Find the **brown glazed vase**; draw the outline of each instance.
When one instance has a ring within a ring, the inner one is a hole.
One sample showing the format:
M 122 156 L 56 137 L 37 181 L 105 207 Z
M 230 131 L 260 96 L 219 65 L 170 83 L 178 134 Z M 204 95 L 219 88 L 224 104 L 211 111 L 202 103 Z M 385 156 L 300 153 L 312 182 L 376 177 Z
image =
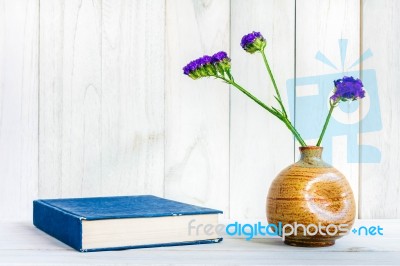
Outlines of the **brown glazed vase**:
M 280 221 L 283 227 L 286 224 L 301 224 L 306 227 L 310 225 L 309 231 L 311 234 L 304 235 L 303 227 L 298 227 L 297 235 L 285 236 L 284 243 L 293 246 L 320 247 L 334 245 L 336 239 L 341 238 L 343 231 L 338 230 L 339 225 L 345 228 L 349 231 L 354 222 L 355 216 L 355 202 L 352 190 L 344 175 L 336 169 L 323 161 L 321 157 L 323 148 L 314 146 L 300 147 L 301 157 L 299 161 L 291 165 L 279 173 L 272 183 L 269 190 L 267 198 L 267 217 L 268 223 L 278 225 Z M 320 222 L 321 228 L 317 231 L 310 224 L 319 225 Z M 336 230 L 333 226 L 329 226 L 327 231 L 323 228 L 331 224 L 336 225 Z

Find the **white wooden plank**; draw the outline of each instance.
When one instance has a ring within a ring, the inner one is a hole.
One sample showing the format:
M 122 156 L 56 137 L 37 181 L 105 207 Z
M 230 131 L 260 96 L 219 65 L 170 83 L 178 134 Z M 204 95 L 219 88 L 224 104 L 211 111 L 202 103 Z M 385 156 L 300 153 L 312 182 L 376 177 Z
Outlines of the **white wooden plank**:
M 400 108 L 398 101 L 400 94 L 398 89 L 400 82 L 399 72 L 400 68 L 399 62 L 400 58 L 400 53 L 398 49 L 400 42 L 400 30 L 398 26 L 400 22 L 399 14 L 400 10 L 400 1 L 377 1 L 363 0 L 363 7 L 362 42 L 363 51 L 370 49 L 374 55 L 362 64 L 363 71 L 375 71 L 377 84 L 377 99 L 371 99 L 371 104 L 362 104 L 362 117 L 370 112 L 375 112 L 375 117 L 368 122 L 378 123 L 382 119 L 382 128 L 362 134 L 362 145 L 370 145 L 379 151 L 381 155 L 380 162 L 361 165 L 361 206 L 360 210 L 362 218 L 400 218 L 400 186 L 399 173 L 400 167 L 399 163 L 400 157 Z M 380 112 L 372 109 L 374 101 L 380 103 Z M 368 131 L 366 121 L 362 125 L 362 130 Z M 362 150 L 362 156 L 368 156 L 365 150 Z M 372 74 L 366 73 L 365 76 Z
M 38 131 L 38 44 L 39 1 L 17 0 L 19 1 L 0 1 L 0 127 L 0 178 L 1 182 L 0 189 L 0 220 L 10 220 L 27 219 L 32 214 L 32 200 L 37 196 L 38 176 L 38 147 L 37 143 Z
M 164 189 L 164 55 L 165 9 L 164 1 L 156 0 L 138 0 L 134 1 L 103 1 L 102 6 L 102 123 L 101 131 L 102 135 L 102 193 L 110 195 L 125 194 L 150 194 L 163 195 Z
M 97 195 L 102 192 L 101 171 L 102 162 L 101 151 L 101 115 L 102 97 L 101 74 L 101 6 L 99 2 L 93 1 L 45 1 L 40 2 L 40 70 L 40 108 L 39 143 L 40 147 L 39 178 L 39 197 L 84 196 Z
M 158 1 L 68 2 L 44 1 L 41 6 L 41 93 L 41 112 L 40 141 L 41 145 L 40 192 L 41 197 L 109 195 L 149 193 L 163 195 L 163 122 L 163 95 L 164 7 L 163 2 Z
M 382 229 L 383 235 L 367 236 L 361 236 L 351 233 L 338 240 L 334 246 L 323 248 L 311 249 L 315 252 L 354 252 L 357 247 L 361 251 L 369 251 L 373 252 L 380 251 L 400 251 L 400 246 L 396 243 L 400 238 L 400 220 L 392 219 L 357 219 L 354 224 L 353 228 L 358 228 L 362 226 L 369 227 L 379 225 Z M 20 221 L 22 222 L 0 222 L 0 250 L 70 250 L 71 248 L 65 244 L 50 236 L 33 226 L 30 222 Z M 176 246 L 166 247 L 162 249 L 167 250 L 216 250 L 214 251 L 229 250 L 236 251 L 242 249 L 258 251 L 264 251 L 267 245 L 269 251 L 284 252 L 302 252 L 310 248 L 291 247 L 283 244 L 281 239 L 277 237 L 257 235 L 251 240 L 247 241 L 241 236 L 225 236 L 222 245 Z M 230 219 L 220 219 L 219 223 L 226 225 L 237 221 L 242 224 L 254 224 L 261 220 L 253 219 L 234 220 Z M 263 225 L 266 221 L 261 221 Z
M 226 238 L 223 242 L 216 244 L 168 247 L 131 250 L 115 252 L 98 252 L 82 254 L 73 250 L 64 244 L 26 223 L 0 223 L 0 265 L 13 265 L 17 264 L 34 265 L 87 265 L 91 264 L 112 265 L 159 264 L 234 264 L 311 265 L 348 265 L 373 265 L 384 264 L 397 265 L 400 258 L 399 234 L 400 220 L 357 220 L 355 226 L 364 225 L 382 225 L 385 233 L 384 237 L 359 237 L 351 234 L 337 241 L 336 245 L 325 248 L 303 248 L 284 245 L 281 240 L 276 238 L 256 239 L 250 240 Z
M 166 2 L 166 51 L 165 132 L 165 197 L 187 202 L 222 209 L 228 216 L 229 202 L 229 88 L 221 82 L 211 79 L 198 80 L 194 81 L 183 75 L 182 67 L 190 61 L 205 54 L 212 54 L 221 50 L 229 51 L 229 1 L 196 1 L 172 0 Z
M 230 180 L 231 218 L 265 218 L 265 201 L 270 184 L 277 174 L 284 168 L 293 162 L 293 149 L 294 143 L 292 135 L 285 125 L 240 92 L 232 88 L 231 97 L 231 113 L 230 170 Z M 257 97 L 270 105 L 277 106 L 274 97 L 274 90 L 263 62 L 261 54 L 248 54 L 240 47 L 240 42 L 243 35 L 253 31 L 260 31 L 267 40 L 266 54 L 287 109 L 288 105 L 286 90 L 286 80 L 294 78 L 294 26 L 295 8 L 294 1 L 270 1 L 256 0 L 248 1 L 232 0 L 232 9 L 231 25 L 232 33 L 231 43 L 232 57 L 232 71 L 236 81 L 241 84 Z
M 348 75 L 359 76 L 359 65 L 350 67 L 359 56 L 360 7 L 358 0 L 341 0 L 337 1 L 325 0 L 321 1 L 315 0 L 297 0 L 296 5 L 296 92 L 309 96 L 296 98 L 296 126 L 304 137 L 310 136 L 307 145 L 315 145 L 324 123 L 329 107 L 329 97 L 333 88 L 333 80 Z M 351 104 L 341 104 L 345 111 L 341 111 L 340 107 L 336 108 L 325 136 L 322 145 L 326 148 L 322 157 L 329 158 L 329 145 L 332 145 L 332 164 L 345 175 L 351 186 L 357 202 L 359 173 L 358 168 L 358 146 L 359 128 L 358 121 L 359 109 L 349 112 Z M 347 48 L 342 60 L 339 45 L 339 39 L 347 40 Z M 315 59 L 318 52 L 326 56 L 335 67 Z M 313 95 L 313 86 L 317 88 L 317 95 Z M 315 132 L 313 137 L 306 132 Z M 352 121 L 352 116 L 355 116 L 355 121 Z M 309 112 L 305 113 L 308 107 Z
M 263 251 L 256 253 L 252 251 L 241 251 L 233 252 L 229 250 L 220 252 L 214 251 L 193 251 L 175 252 L 151 249 L 146 251 L 137 250 L 118 252 L 100 252 L 84 254 L 79 254 L 75 251 L 17 251 L 12 250 L 0 251 L 1 260 L 0 265 L 72 265 L 80 266 L 87 265 L 161 265 L 173 265 L 177 264 L 192 265 L 290 265 L 398 265 L 399 252 L 333 252 L 320 254 L 309 250 L 294 253 L 270 252 Z

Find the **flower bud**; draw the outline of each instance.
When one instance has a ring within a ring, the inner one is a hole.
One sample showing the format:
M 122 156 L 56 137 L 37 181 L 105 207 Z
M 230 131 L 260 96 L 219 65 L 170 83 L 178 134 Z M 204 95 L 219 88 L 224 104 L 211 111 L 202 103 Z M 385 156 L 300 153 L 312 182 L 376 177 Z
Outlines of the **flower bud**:
M 230 58 L 228 57 L 226 52 L 220 51 L 212 56 L 204 55 L 204 56 L 192 61 L 186 65 L 183 69 L 184 74 L 187 75 L 193 79 L 196 79 L 204 77 L 218 76 L 218 73 L 224 77 L 226 73 L 229 78 L 231 73 L 229 73 L 231 65 L 230 64 Z
M 185 75 L 187 75 L 193 79 L 195 79 L 203 77 L 207 77 L 212 76 L 216 74 L 216 70 L 214 65 L 212 63 L 212 57 L 211 57 L 207 55 L 204 56 L 192 61 L 186 65 L 183 69 Z
M 351 77 L 344 76 L 342 79 L 335 80 L 334 83 L 335 86 L 334 93 L 330 98 L 334 103 L 336 103 L 340 101 L 344 101 L 344 102 L 349 100 L 352 101 L 366 97 L 365 96 L 365 91 L 363 88 L 362 80 Z
M 241 44 L 242 48 L 246 51 L 252 54 L 258 51 L 262 51 L 266 46 L 266 41 L 264 37 L 262 36 L 260 32 L 256 32 L 254 31 L 242 37 Z
M 231 67 L 231 62 L 230 64 L 231 59 L 228 56 L 226 52 L 222 51 L 221 51 L 219 52 L 218 52 L 212 56 L 212 62 L 215 66 L 220 74 L 223 75 L 224 75 L 225 72 L 229 72 Z

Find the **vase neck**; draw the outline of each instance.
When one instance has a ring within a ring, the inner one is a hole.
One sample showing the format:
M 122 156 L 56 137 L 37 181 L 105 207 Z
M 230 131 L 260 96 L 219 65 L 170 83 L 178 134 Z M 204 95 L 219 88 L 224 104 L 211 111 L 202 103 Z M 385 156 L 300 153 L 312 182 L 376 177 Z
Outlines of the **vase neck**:
M 322 154 L 323 148 L 318 146 L 308 146 L 306 147 L 301 147 L 299 148 L 301 155 L 301 160 L 316 159 L 322 160 Z
M 322 154 L 323 148 L 318 146 L 309 146 L 305 147 L 301 147 L 299 148 L 301 155 L 300 159 L 296 164 L 296 165 L 304 167 L 316 168 L 320 168 L 331 167 L 331 166 L 322 160 Z

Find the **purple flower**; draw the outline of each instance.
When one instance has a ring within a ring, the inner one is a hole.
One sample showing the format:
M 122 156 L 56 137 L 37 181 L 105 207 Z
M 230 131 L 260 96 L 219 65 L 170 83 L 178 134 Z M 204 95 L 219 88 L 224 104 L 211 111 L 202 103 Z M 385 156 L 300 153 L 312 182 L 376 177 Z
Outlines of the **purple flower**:
M 263 38 L 263 37 L 260 32 L 256 32 L 254 31 L 248 34 L 243 36 L 241 40 L 241 44 L 242 48 L 244 48 L 249 45 L 253 43 L 254 42 L 256 38 Z
M 266 45 L 266 41 L 265 39 L 260 32 L 256 32 L 254 31 L 244 36 L 243 36 L 240 44 L 242 48 L 246 51 L 250 53 L 254 53 L 254 52 L 263 50 L 264 49 Z
M 187 75 L 188 75 L 195 70 L 196 70 L 197 66 L 197 62 L 196 61 L 192 61 L 189 63 L 184 67 L 183 68 L 184 74 Z
M 212 60 L 212 57 L 208 56 L 209 55 L 204 55 L 204 56 L 199 58 L 195 60 L 196 63 L 198 68 L 199 68 L 207 64 L 210 64 Z
M 216 68 L 219 73 L 223 76 L 227 73 L 229 77 L 230 74 L 229 74 L 231 66 L 230 62 L 231 60 L 228 56 L 226 52 L 222 51 L 215 53 L 212 57 L 212 62 Z
M 215 53 L 212 57 L 212 63 L 218 63 L 224 60 L 226 60 L 230 61 L 230 60 L 226 52 L 222 51 Z
M 365 91 L 363 88 L 362 80 L 351 77 L 344 76 L 342 79 L 335 80 L 334 83 L 335 86 L 334 93 L 330 98 L 333 102 L 345 101 L 350 100 L 352 101 L 366 97 L 365 96 Z
M 202 77 L 210 76 L 216 73 L 215 67 L 214 67 L 212 63 L 213 59 L 211 56 L 205 55 L 204 56 L 190 62 L 186 65 L 183 69 L 184 74 L 189 76 L 193 79 L 196 79 Z
M 212 57 L 207 55 L 205 55 L 198 60 L 201 60 L 201 63 L 204 65 L 212 63 Z
M 223 76 L 227 74 L 229 78 L 230 64 L 230 59 L 225 51 L 221 51 L 211 56 L 205 55 L 199 58 L 188 63 L 183 69 L 183 74 L 187 75 L 193 79 L 197 79 L 197 78 L 214 76 L 214 77 L 218 76 L 218 72 Z

